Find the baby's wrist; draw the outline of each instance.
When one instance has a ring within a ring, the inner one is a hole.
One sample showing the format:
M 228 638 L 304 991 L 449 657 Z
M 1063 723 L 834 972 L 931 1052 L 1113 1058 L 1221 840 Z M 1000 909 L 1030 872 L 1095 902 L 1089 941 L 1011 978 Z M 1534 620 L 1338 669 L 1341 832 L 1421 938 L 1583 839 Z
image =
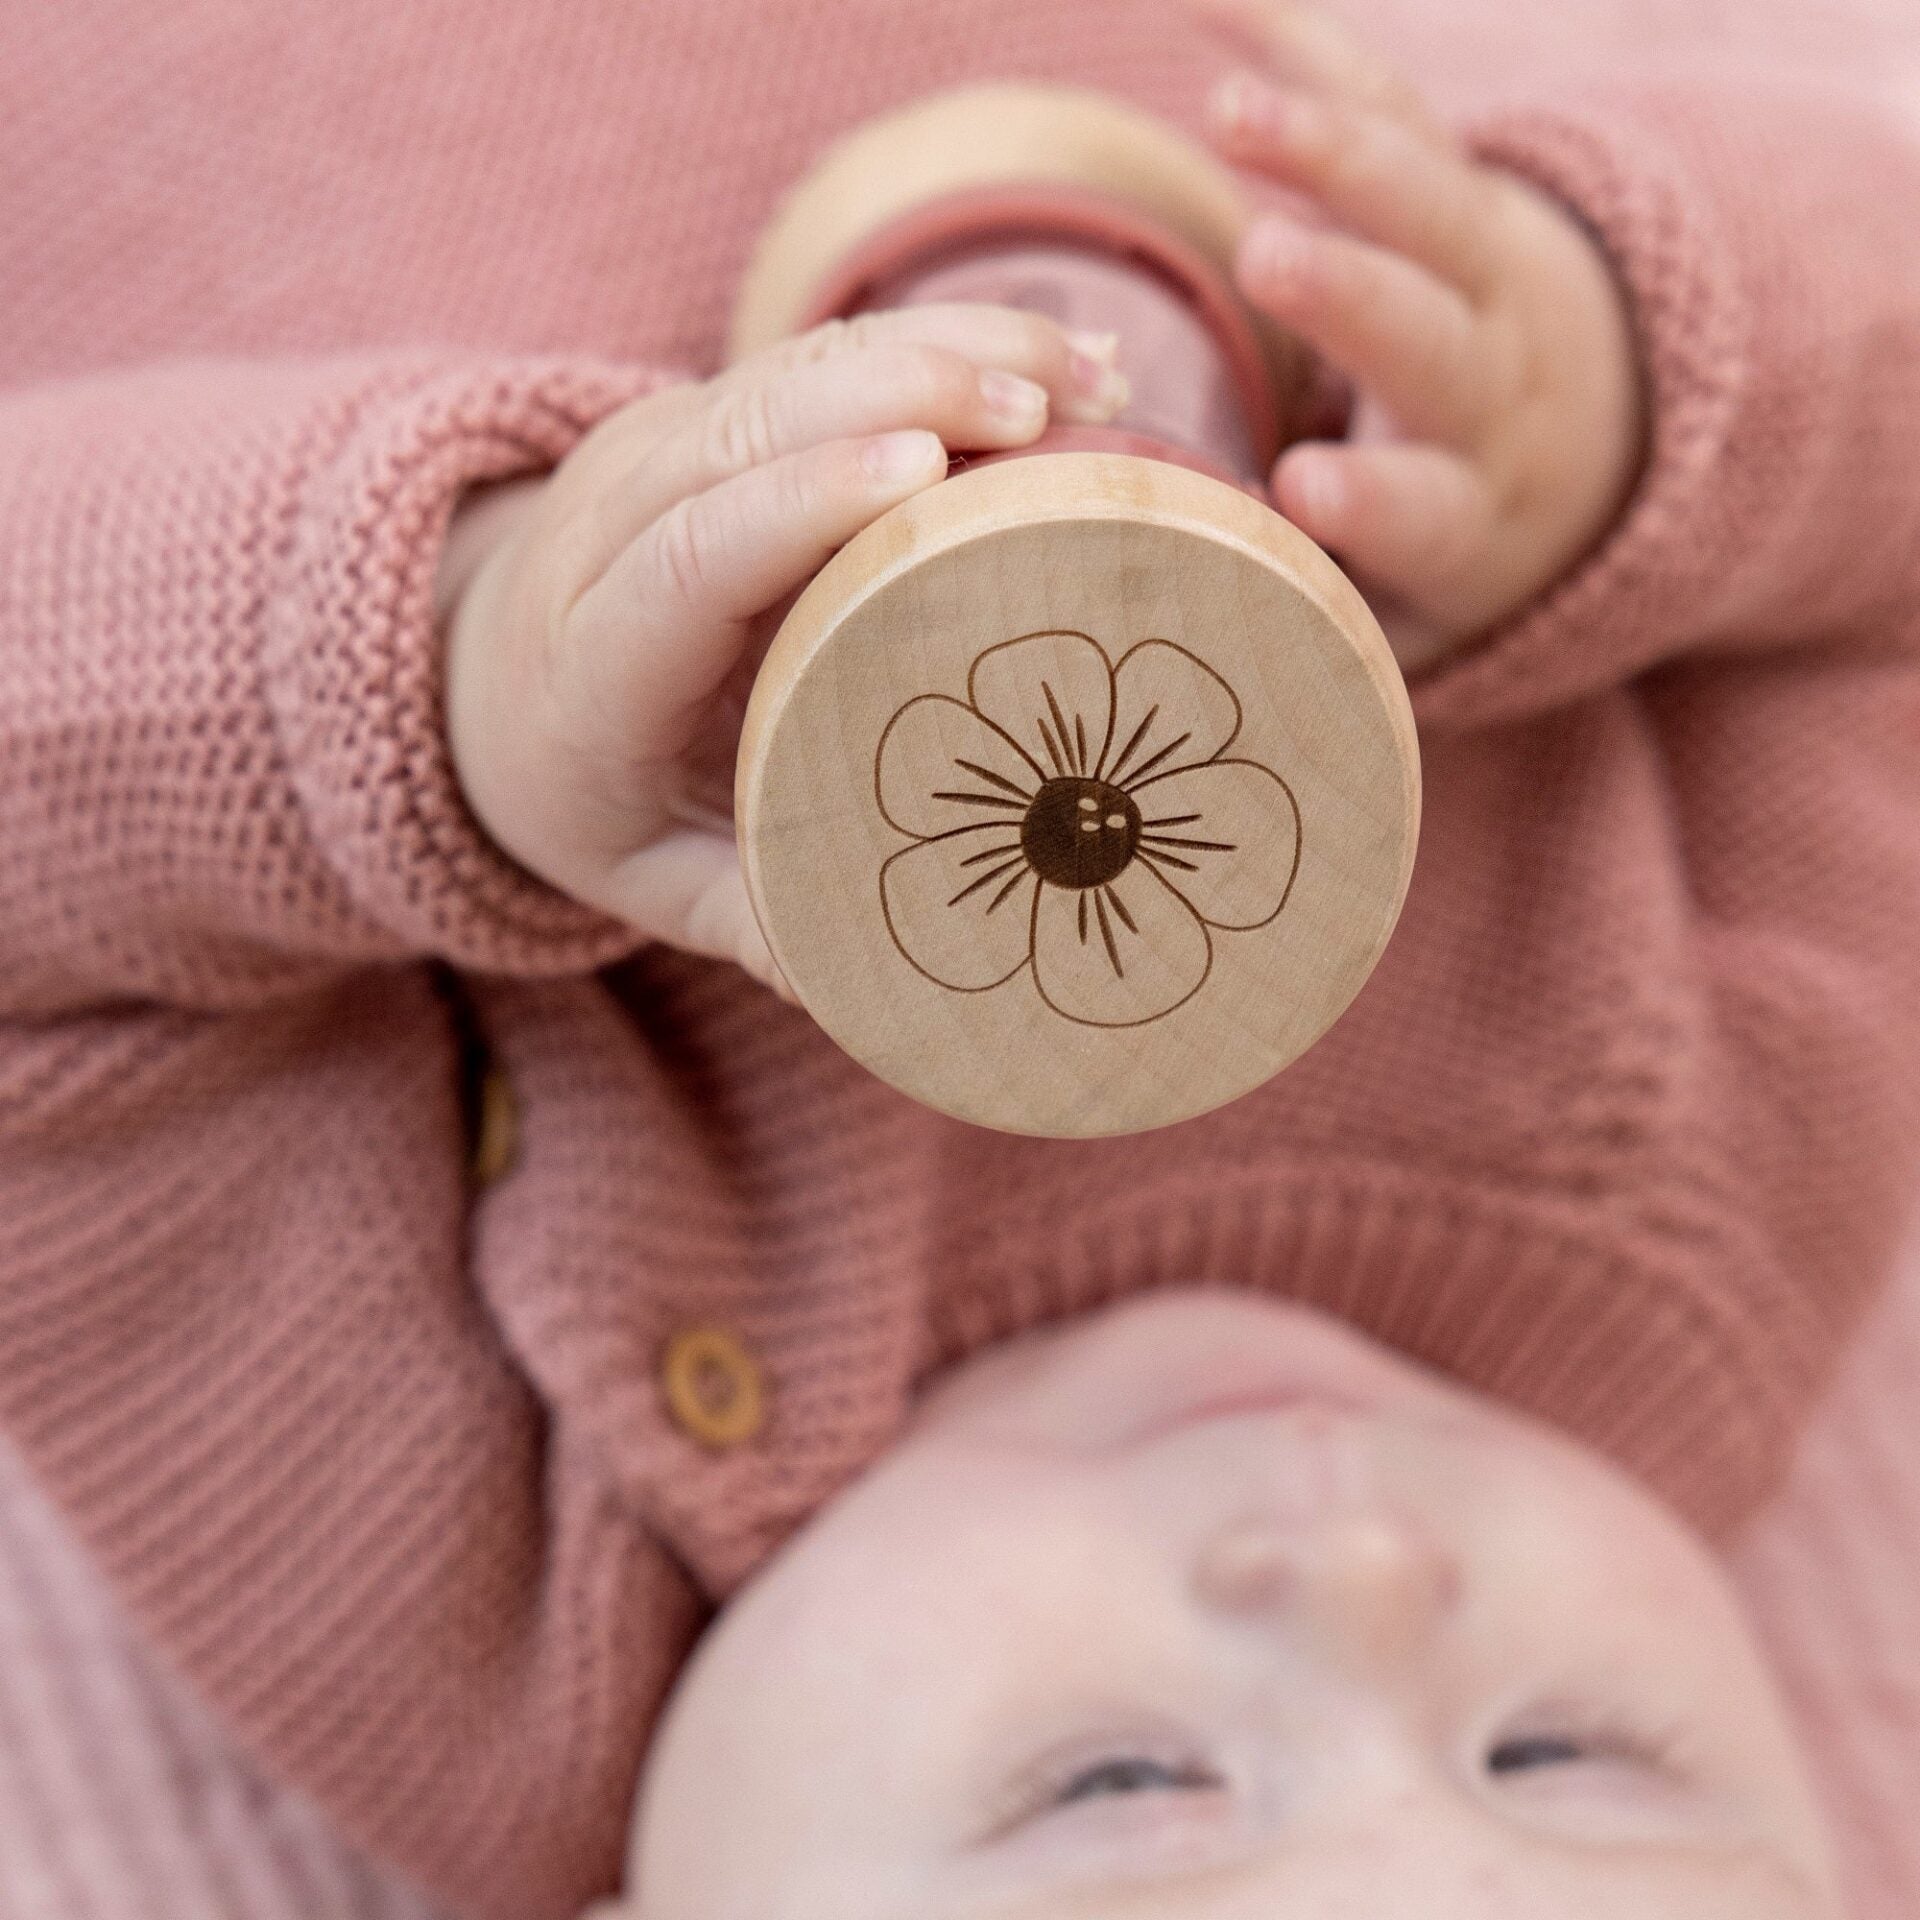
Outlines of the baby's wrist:
M 515 536 L 545 484 L 543 476 L 523 476 L 471 488 L 456 504 L 445 535 L 435 581 L 435 622 L 445 630 L 471 583 L 489 558 Z

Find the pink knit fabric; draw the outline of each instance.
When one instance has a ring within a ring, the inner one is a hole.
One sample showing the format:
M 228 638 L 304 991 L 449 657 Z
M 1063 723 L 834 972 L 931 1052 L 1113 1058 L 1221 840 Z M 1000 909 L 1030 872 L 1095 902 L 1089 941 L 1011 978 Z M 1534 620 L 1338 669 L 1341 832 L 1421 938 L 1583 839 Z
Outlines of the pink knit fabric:
M 702 0 L 525 10 L 495 0 L 141 9 L 109 0 L 8 18 L 0 120 L 0 1422 L 40 1498 L 108 1584 L 142 1660 L 353 1846 L 383 1856 L 456 1914 L 557 1916 L 611 1880 L 648 1719 L 706 1608 L 887 1441 L 915 1380 L 984 1339 L 1123 1291 L 1201 1275 L 1297 1293 L 1588 1436 L 1719 1529 L 1774 1487 L 1814 1397 L 1891 1263 L 1920 1144 L 1920 451 L 1920 136 L 1885 76 L 1918 50 L 1905 0 L 1807 12 L 1788 1 L 1648 0 L 1508 13 L 1385 0 L 1357 9 L 1493 159 L 1529 175 L 1589 219 L 1630 289 L 1657 410 L 1652 465 L 1618 528 L 1552 592 L 1418 692 L 1429 805 L 1415 887 L 1390 954 L 1347 1018 L 1295 1070 L 1220 1114 L 1130 1141 L 1044 1144 L 975 1132 L 910 1106 L 735 972 L 655 949 L 535 884 L 488 845 L 460 804 L 441 736 L 430 594 L 440 529 L 463 486 L 550 461 L 623 397 L 714 357 L 737 270 L 778 189 L 836 130 L 928 87 L 999 72 L 1099 86 L 1189 125 L 1228 48 L 1153 0 L 828 0 L 802 11 Z M 767 1366 L 773 1419 L 751 1446 L 707 1454 L 668 1419 L 654 1376 L 663 1340 L 690 1320 L 732 1325 Z M 459 1063 L 470 1025 L 513 1079 L 524 1119 L 518 1164 L 483 1196 L 468 1191 Z M 51 1758 L 32 1780 L 41 1808 L 80 1808 L 111 1783 Z M 1742 58 L 1706 60 L 1710 35 L 1737 30 Z

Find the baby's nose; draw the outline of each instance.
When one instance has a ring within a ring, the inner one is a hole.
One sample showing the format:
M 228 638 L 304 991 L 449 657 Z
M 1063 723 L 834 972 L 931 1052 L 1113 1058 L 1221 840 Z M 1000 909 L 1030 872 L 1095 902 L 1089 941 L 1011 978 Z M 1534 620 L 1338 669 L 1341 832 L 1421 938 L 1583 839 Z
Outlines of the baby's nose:
M 1261 1620 L 1310 1640 L 1344 1665 L 1372 1673 L 1399 1666 L 1420 1653 L 1457 1599 L 1461 1579 L 1457 1560 L 1419 1520 L 1374 1510 L 1332 1513 L 1300 1525 L 1264 1519 L 1241 1520 L 1208 1539 L 1195 1562 L 1194 1593 L 1206 1607 L 1242 1619 Z

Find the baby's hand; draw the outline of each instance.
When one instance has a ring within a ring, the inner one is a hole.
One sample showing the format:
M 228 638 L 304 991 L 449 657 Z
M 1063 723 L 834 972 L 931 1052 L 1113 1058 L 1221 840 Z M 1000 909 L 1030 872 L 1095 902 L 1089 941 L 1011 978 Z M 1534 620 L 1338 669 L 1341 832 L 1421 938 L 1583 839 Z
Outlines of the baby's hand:
M 1263 215 L 1245 235 L 1237 270 L 1246 297 L 1306 340 L 1353 383 L 1357 401 L 1346 441 L 1302 441 L 1283 453 L 1270 477 L 1276 506 L 1341 561 L 1370 599 L 1404 668 L 1418 668 L 1516 612 L 1596 544 L 1624 506 L 1642 464 L 1643 406 L 1627 302 L 1601 250 L 1565 208 L 1517 176 L 1474 162 L 1407 81 L 1363 49 L 1331 16 L 1291 0 L 1193 0 L 1200 10 L 1254 35 L 1290 86 L 1239 74 L 1221 84 L 1210 109 L 1222 149 L 1307 199 L 1308 220 Z
M 1052 406 L 1070 420 L 1105 420 L 1125 396 L 1100 343 L 1077 342 L 1045 317 L 990 306 L 924 306 L 833 323 L 764 351 L 706 382 L 673 387 L 632 404 L 591 431 L 549 477 L 483 492 L 455 518 L 438 583 L 448 633 L 447 719 L 453 762 L 470 806 L 495 841 L 535 874 L 657 939 L 738 963 L 784 992 L 748 903 L 731 828 L 696 801 L 694 762 L 728 685 L 772 615 L 845 542 L 893 505 L 945 477 L 948 446 L 982 451 L 1024 445 L 1040 435 Z

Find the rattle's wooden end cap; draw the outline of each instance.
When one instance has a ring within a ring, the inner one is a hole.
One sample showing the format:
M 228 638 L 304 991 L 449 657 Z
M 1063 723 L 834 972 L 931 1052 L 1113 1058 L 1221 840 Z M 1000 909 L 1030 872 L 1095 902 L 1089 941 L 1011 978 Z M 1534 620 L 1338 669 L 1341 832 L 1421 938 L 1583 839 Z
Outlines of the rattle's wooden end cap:
M 1007 460 L 962 473 L 893 510 L 855 539 L 810 583 L 782 627 L 756 683 L 740 748 L 736 808 L 748 888 L 771 949 L 798 996 L 832 1038 L 875 1073 L 933 1108 L 996 1129 L 1058 1137 L 1142 1131 L 1208 1111 L 1258 1086 L 1304 1051 L 1344 1010 L 1381 955 L 1403 901 L 1418 832 L 1419 772 L 1412 718 L 1396 664 L 1361 595 L 1317 546 L 1250 495 L 1172 464 L 1107 453 L 1061 453 Z

